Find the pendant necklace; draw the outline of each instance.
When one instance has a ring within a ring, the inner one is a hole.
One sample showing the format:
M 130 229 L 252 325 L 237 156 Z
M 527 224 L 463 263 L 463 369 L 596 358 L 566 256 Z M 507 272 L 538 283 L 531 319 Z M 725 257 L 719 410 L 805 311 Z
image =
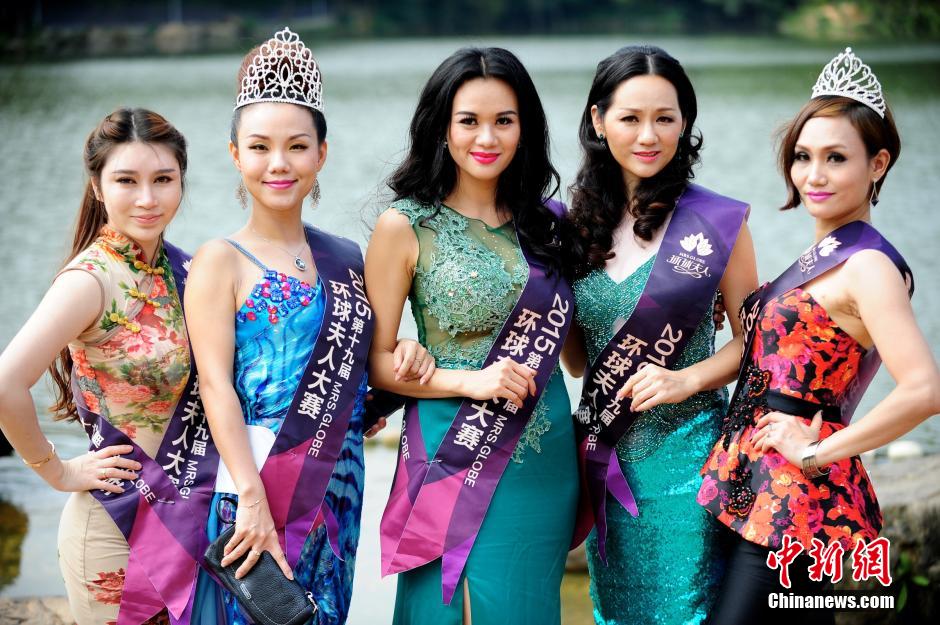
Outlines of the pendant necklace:
M 297 269 L 301 271 L 306 271 L 307 267 L 307 263 L 300 257 L 300 254 L 303 250 L 306 244 L 300 248 L 294 253 L 263 236 L 252 227 L 250 227 L 251 231 L 258 237 L 294 258 L 294 264 Z

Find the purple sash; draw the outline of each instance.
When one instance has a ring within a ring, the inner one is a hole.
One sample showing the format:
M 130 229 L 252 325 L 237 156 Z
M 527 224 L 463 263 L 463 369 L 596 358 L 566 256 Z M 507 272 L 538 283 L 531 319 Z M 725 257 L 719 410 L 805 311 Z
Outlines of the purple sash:
M 580 406 L 574 415 L 578 433 L 582 492 L 573 546 L 584 540 L 594 525 L 597 529 L 599 554 L 606 563 L 606 495 L 608 491 L 634 516 L 639 515 L 636 503 L 620 467 L 615 447 L 639 416 L 614 396 L 631 375 L 649 361 L 667 369 L 674 365 L 710 306 L 749 208 L 746 204 L 714 193 L 697 185 L 689 185 L 677 203 L 644 290 L 631 317 L 624 323 L 586 371 Z
M 354 410 L 358 388 L 365 370 L 374 325 L 371 308 L 364 290 L 362 254 L 357 244 L 306 225 L 307 239 L 326 298 L 324 315 L 315 344 L 277 437 L 260 473 L 274 522 L 289 565 L 295 567 L 307 536 L 322 516 L 326 523 L 331 547 L 339 558 L 338 522 L 323 501 Z
M 523 246 L 523 253 L 530 269 L 527 283 L 483 364 L 483 369 L 506 356 L 535 369 L 536 394 L 527 397 L 520 409 L 507 400 L 464 400 L 432 460 L 428 461 L 418 419 L 417 401 L 409 400 L 403 422 L 398 465 L 389 500 L 381 521 L 382 576 L 412 569 L 442 557 L 442 599 L 449 605 L 498 483 L 513 451 L 557 363 L 574 313 L 573 296 L 567 282 L 559 274 L 549 276 L 545 268 L 531 259 Z M 561 209 L 557 202 L 545 202 L 555 213 Z
M 756 322 L 766 304 L 781 295 L 808 282 L 837 267 L 847 260 L 856 252 L 867 249 L 879 250 L 890 258 L 898 268 L 908 286 L 909 296 L 913 294 L 914 284 L 911 270 L 899 252 L 871 225 L 861 221 L 855 221 L 840 227 L 809 248 L 786 270 L 771 283 L 766 283 L 747 298 L 742 308 L 742 317 L 745 339 L 740 371 L 735 393 L 730 402 L 733 406 L 744 383 L 756 333 Z M 872 347 L 865 354 L 860 361 L 858 374 L 846 392 L 840 407 L 842 424 L 849 423 L 862 396 L 879 368 L 881 360 L 876 348 Z
M 205 527 L 218 465 L 218 455 L 211 438 L 199 395 L 195 362 L 192 358 L 190 376 L 166 430 L 156 458 L 151 458 L 138 445 L 106 419 L 88 408 L 74 373 L 72 377 L 72 392 L 79 417 L 90 439 L 89 451 L 113 445 L 130 445 L 134 451 L 123 456 L 141 463 L 142 467 L 133 485 L 117 479 L 109 480 L 125 488 L 124 493 L 114 494 L 99 489 L 91 493 L 101 503 L 127 540 L 130 549 L 117 625 L 139 624 L 166 607 L 172 623 L 189 624 L 198 566 L 207 543 Z M 181 306 L 190 257 L 176 247 L 164 242 Z

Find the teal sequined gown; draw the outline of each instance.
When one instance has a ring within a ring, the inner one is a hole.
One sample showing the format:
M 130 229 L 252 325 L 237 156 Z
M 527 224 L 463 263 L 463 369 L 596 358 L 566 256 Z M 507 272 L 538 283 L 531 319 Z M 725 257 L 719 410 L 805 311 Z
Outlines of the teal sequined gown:
M 588 537 L 587 548 L 595 622 L 600 625 L 629 624 L 680 624 L 704 622 L 713 603 L 724 566 L 721 529 L 695 500 L 701 480 L 699 471 L 719 433 L 720 420 L 728 402 L 723 390 L 700 393 L 679 404 L 661 406 L 645 412 L 616 448 L 620 463 L 638 504 L 639 516 L 635 519 L 609 494 L 607 501 L 607 566 L 598 558 L 596 533 Z M 595 270 L 574 284 L 578 321 L 583 329 L 589 358 L 593 361 L 612 336 L 619 323 L 631 315 L 653 268 L 652 258 L 621 282 L 615 283 L 603 269 Z M 710 307 L 674 368 L 684 368 L 713 355 L 715 330 Z
M 560 585 L 572 532 L 578 492 L 576 451 L 569 399 L 560 370 L 556 369 L 520 440 L 496 490 L 466 565 L 473 625 L 551 625 L 560 623 Z M 421 342 L 433 354 L 440 369 L 479 369 L 527 280 L 528 268 L 519 249 L 512 223 L 493 229 L 481 221 L 466 218 L 444 205 L 438 210 L 409 201 L 400 201 L 394 207 L 411 220 L 420 248 L 410 299 Z M 461 625 L 463 609 L 463 583 L 458 588 L 450 607 L 442 604 L 440 559 L 399 575 L 394 621 L 396 625 Z M 460 405 L 460 398 L 419 400 L 419 421 L 428 456 L 432 458 Z
M 321 281 L 311 285 L 270 269 L 245 250 L 230 241 L 265 273 L 236 315 L 235 326 L 234 384 L 247 424 L 279 431 L 316 340 L 324 314 L 326 301 Z M 325 496 L 325 504 L 330 507 L 339 525 L 339 549 L 343 560 L 337 559 L 330 547 L 324 523 L 318 526 L 308 535 L 293 573 L 299 584 L 313 594 L 320 610 L 315 625 L 340 625 L 346 621 L 351 597 L 359 533 L 364 479 L 362 418 L 367 381 L 363 374 L 349 426 Z M 193 625 L 246 625 L 250 622 L 238 608 L 236 599 L 201 570 L 193 618 Z M 225 518 L 234 519 L 235 507 L 227 502 L 220 502 L 222 494 L 215 493 L 207 525 L 209 539 L 213 540 L 229 526 L 219 516 L 220 508 Z

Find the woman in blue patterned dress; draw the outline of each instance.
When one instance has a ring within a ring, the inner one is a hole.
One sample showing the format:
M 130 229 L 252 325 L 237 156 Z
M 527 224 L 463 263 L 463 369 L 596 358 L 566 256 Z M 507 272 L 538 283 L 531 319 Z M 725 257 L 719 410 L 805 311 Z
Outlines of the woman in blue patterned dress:
M 579 130 L 584 159 L 573 188 L 571 219 L 575 229 L 572 264 L 579 275 L 573 285 L 577 306 L 577 320 L 585 338 L 586 354 L 569 349 L 566 354 L 568 371 L 580 371 L 600 353 L 635 308 L 648 279 L 675 204 L 691 180 L 702 140 L 694 129 L 697 110 L 694 89 L 680 64 L 660 48 L 640 46 L 622 49 L 599 63 Z M 714 599 L 725 561 L 718 541 L 720 529 L 697 505 L 698 471 L 715 438 L 728 398 L 723 390 L 698 393 L 682 403 L 643 412 L 617 446 L 617 457 L 638 504 L 639 516 L 634 518 L 610 495 L 607 500 L 607 563 L 600 561 L 596 533 L 589 536 L 587 546 L 595 621 L 599 624 L 636 623 L 677 624 L 703 622 Z M 742 228 L 720 285 L 735 335 L 741 332 L 736 313 L 745 295 L 757 285 L 753 246 L 745 223 Z M 683 369 L 714 354 L 715 327 L 710 306 L 675 366 Z M 634 411 L 647 410 L 639 395 L 631 406 Z M 724 357 L 737 358 L 735 350 L 721 350 Z M 704 386 L 715 388 L 731 379 Z
M 237 531 L 226 547 L 225 564 L 249 554 L 235 574 L 240 578 L 257 562 L 261 551 L 269 551 L 285 573 L 311 592 L 319 608 L 317 623 L 335 625 L 345 622 L 351 597 L 363 493 L 363 405 L 367 376 L 359 380 L 357 401 L 323 502 L 338 522 L 338 556 L 333 553 L 324 522 L 314 526 L 292 571 L 282 550 L 252 448 L 264 440 L 273 441 L 281 427 L 315 343 L 325 312 L 325 293 L 306 238 L 301 213 L 305 196 L 319 194 L 317 175 L 327 156 L 326 123 L 322 109 L 318 66 L 297 36 L 286 30 L 246 55 L 239 73 L 239 105 L 233 115 L 230 150 L 243 179 L 238 194 L 251 209 L 247 224 L 228 238 L 208 242 L 196 254 L 188 277 L 187 319 L 200 372 L 201 392 L 214 439 L 237 492 L 237 507 L 216 493 L 208 526 L 209 540 L 215 539 L 234 518 Z M 237 624 L 247 623 L 234 597 L 202 573 L 193 622 Z M 278 91 L 283 74 L 297 79 L 298 90 L 286 95 Z M 249 85 L 245 75 L 260 76 L 260 84 Z M 250 92 L 253 102 L 243 106 L 243 96 Z M 426 367 L 432 362 L 418 354 Z

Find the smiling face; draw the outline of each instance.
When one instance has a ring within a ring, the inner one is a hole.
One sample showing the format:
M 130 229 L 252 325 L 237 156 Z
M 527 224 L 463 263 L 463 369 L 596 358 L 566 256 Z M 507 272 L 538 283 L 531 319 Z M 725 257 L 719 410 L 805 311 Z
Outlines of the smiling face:
M 277 211 L 300 210 L 304 199 L 310 192 L 325 161 L 327 149 L 325 141 L 319 143 L 311 111 L 302 106 L 288 103 L 265 103 L 247 105 L 241 112 L 236 145 L 230 143 L 230 150 L 236 165 L 241 172 L 244 185 L 253 199 L 254 206 Z
M 665 78 L 655 75 L 639 75 L 624 81 L 615 90 L 608 108 L 602 113 L 596 105 L 591 110 L 595 133 L 604 137 L 612 155 L 622 169 L 624 180 L 631 192 L 641 179 L 649 178 L 659 173 L 675 156 L 684 124 L 675 87 Z
M 791 181 L 799 192 L 802 202 L 813 217 L 827 221 L 847 222 L 857 219 L 867 219 L 870 208 L 871 185 L 883 175 L 890 159 L 887 150 L 882 149 L 873 158 L 869 156 L 859 132 L 845 116 L 814 117 L 806 121 L 798 137 L 794 151 L 794 159 L 790 169 Z
M 182 182 L 180 168 L 172 150 L 164 144 L 134 141 L 115 146 L 109 155 L 95 184 L 95 193 L 105 206 L 108 224 L 146 249 L 153 249 L 166 227 L 176 214 L 182 198 Z
M 489 78 L 476 78 L 463 83 L 456 92 L 453 100 L 451 120 L 447 132 L 448 150 L 458 169 L 458 184 L 472 180 L 494 183 L 511 162 L 516 153 L 521 135 L 521 129 L 516 95 L 510 86 L 502 80 Z

